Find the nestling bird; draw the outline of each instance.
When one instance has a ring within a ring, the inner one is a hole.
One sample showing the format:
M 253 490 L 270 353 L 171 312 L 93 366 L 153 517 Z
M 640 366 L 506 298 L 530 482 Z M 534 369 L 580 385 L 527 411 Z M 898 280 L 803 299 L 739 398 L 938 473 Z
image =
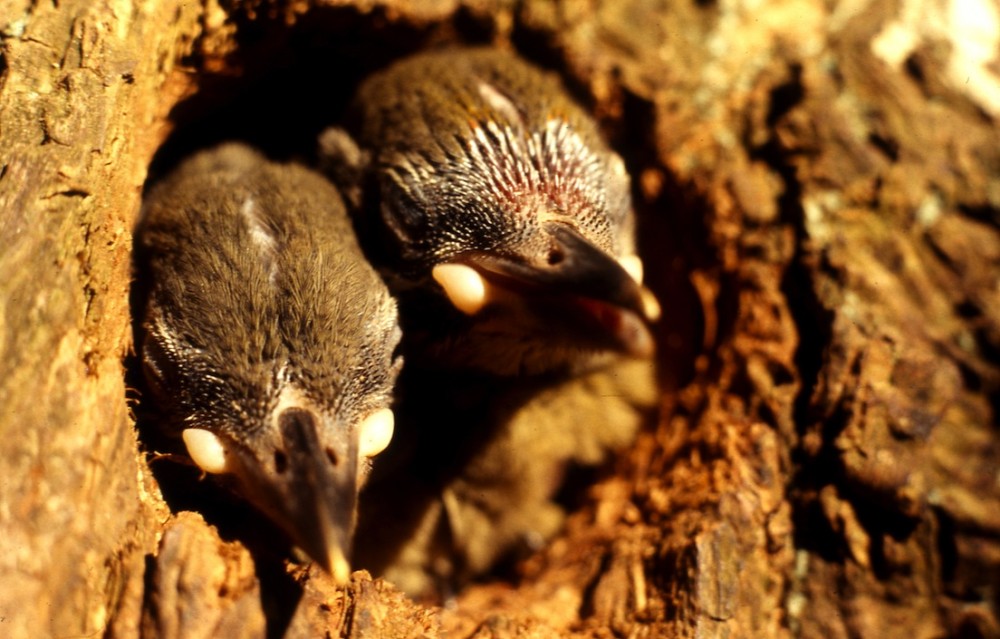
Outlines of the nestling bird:
M 141 275 L 150 278 L 140 347 L 146 378 L 168 430 L 181 437 L 192 460 L 206 472 L 218 476 L 286 531 L 290 538 L 341 583 L 347 579 L 358 492 L 369 471 L 370 458 L 386 447 L 393 433 L 392 390 L 401 363 L 394 353 L 400 337 L 396 307 L 381 279 L 363 258 L 337 190 L 323 177 L 301 166 L 272 162 L 245 145 L 229 144 L 194 155 L 149 191 L 135 238 Z
M 354 100 L 348 136 L 338 129 L 330 129 L 319 142 L 328 170 L 364 209 L 357 222 L 369 255 L 386 275 L 401 304 L 404 333 L 415 364 L 480 370 L 503 375 L 528 374 L 588 366 L 600 353 L 617 352 L 649 357 L 654 345 L 644 321 L 660 315 L 655 299 L 641 284 L 643 266 L 635 251 L 629 179 L 622 161 L 602 140 L 596 125 L 568 96 L 558 79 L 510 54 L 487 47 L 428 53 L 411 57 L 366 80 Z
M 569 97 L 558 79 L 509 53 L 487 48 L 445 50 L 413 56 L 366 80 L 354 99 L 347 131 L 332 128 L 319 139 L 324 168 L 347 191 L 366 250 L 399 299 L 406 366 L 399 384 L 397 439 L 373 477 L 362 505 L 357 560 L 413 594 L 443 593 L 488 570 L 506 555 L 549 538 L 560 527 L 564 512 L 554 499 L 571 467 L 599 464 L 629 442 L 656 402 L 651 335 L 645 323 L 660 315 L 655 297 L 641 284 L 643 266 L 635 251 L 629 180 L 622 160 L 604 143 L 594 122 Z

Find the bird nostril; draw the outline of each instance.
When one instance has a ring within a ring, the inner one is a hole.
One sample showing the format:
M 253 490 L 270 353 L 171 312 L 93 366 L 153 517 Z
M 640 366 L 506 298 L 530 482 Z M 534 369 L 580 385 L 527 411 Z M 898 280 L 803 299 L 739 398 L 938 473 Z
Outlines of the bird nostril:
M 327 447 L 325 450 L 327 456 L 332 466 L 337 466 L 339 462 L 339 458 L 335 451 L 331 448 Z
M 562 262 L 565 258 L 563 251 L 558 248 L 551 248 L 547 256 L 547 261 L 550 266 L 555 266 Z
M 283 474 L 286 470 L 288 466 L 288 462 L 286 454 L 282 450 L 277 450 L 274 454 L 275 471 L 279 474 Z

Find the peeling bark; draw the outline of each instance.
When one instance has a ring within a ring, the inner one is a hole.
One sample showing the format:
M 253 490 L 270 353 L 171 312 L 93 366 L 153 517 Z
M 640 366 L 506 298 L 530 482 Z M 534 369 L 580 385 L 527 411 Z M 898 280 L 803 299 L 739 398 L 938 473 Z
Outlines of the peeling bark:
M 735 3 L 426 1 L 62 2 L 55 5 L 6 1 L 0 14 L 0 478 L 0 636 L 93 636 L 475 637 L 1000 637 L 1000 432 L 996 423 L 1000 378 L 1000 76 L 995 72 L 1000 30 L 996 6 L 978 2 L 860 3 Z M 315 132 L 333 121 L 363 74 L 413 50 L 456 41 L 493 41 L 561 72 L 599 118 L 633 173 L 648 279 L 667 311 L 659 330 L 663 392 L 660 421 L 591 490 L 558 539 L 520 565 L 517 583 L 498 580 L 470 587 L 448 609 L 422 606 L 361 571 L 340 591 L 318 573 L 291 564 L 215 507 L 198 516 L 136 438 L 125 372 L 130 352 L 130 236 L 145 180 L 193 147 L 229 136 L 244 137 L 277 155 L 311 155 Z

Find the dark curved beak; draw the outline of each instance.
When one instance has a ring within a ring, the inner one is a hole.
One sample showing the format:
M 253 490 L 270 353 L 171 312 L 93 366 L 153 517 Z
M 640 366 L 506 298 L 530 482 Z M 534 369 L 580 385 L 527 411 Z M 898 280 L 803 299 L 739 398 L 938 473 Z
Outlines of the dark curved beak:
M 355 525 L 359 487 L 358 439 L 355 430 L 345 428 L 336 441 L 321 441 L 319 433 L 319 417 L 311 411 L 300 408 L 287 408 L 277 418 L 279 446 L 270 443 L 261 446 L 262 450 L 240 450 L 240 462 L 234 472 L 245 497 L 284 528 L 294 542 L 330 574 L 339 585 L 346 584 L 350 573 L 348 559 Z
M 489 271 L 556 292 L 573 295 L 607 303 L 643 315 L 641 287 L 613 257 L 591 243 L 574 229 L 564 224 L 549 222 L 545 228 L 553 241 L 548 257 L 548 263 L 540 266 L 500 255 L 493 255 L 479 263 Z
M 516 253 L 479 252 L 465 256 L 464 261 L 478 270 L 485 278 L 506 289 L 512 290 L 534 301 L 531 308 L 551 319 L 550 329 L 557 332 L 563 323 L 603 346 L 641 356 L 652 355 L 653 341 L 645 322 L 649 318 L 643 294 L 651 296 L 622 266 L 615 258 L 593 244 L 569 225 L 549 221 L 543 229 L 552 241 L 545 263 L 529 260 Z

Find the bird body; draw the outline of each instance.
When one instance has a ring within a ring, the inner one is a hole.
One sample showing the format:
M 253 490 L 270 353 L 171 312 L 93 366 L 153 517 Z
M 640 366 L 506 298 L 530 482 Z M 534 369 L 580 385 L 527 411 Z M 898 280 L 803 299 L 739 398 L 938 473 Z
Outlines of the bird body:
M 362 495 L 355 562 L 415 596 L 447 596 L 467 582 L 538 547 L 561 529 L 565 516 L 565 500 L 560 499 L 567 479 L 577 471 L 598 468 L 631 443 L 640 427 L 652 418 L 659 399 L 653 366 L 646 360 L 621 358 L 608 365 L 572 375 L 502 378 L 426 370 L 407 366 L 400 377 L 397 438 L 376 467 Z
M 167 429 L 182 437 L 193 460 L 206 471 L 227 478 L 245 498 L 283 527 L 294 541 L 342 582 L 346 578 L 358 490 L 368 472 L 368 459 L 386 445 L 392 432 L 391 392 L 400 364 L 393 358 L 399 335 L 396 306 L 379 277 L 363 258 L 337 190 L 321 176 L 297 165 L 273 163 L 244 145 L 230 144 L 193 156 L 149 191 L 135 236 L 141 273 L 149 279 L 141 351 L 146 377 Z
M 622 161 L 602 140 L 596 123 L 571 99 L 557 78 L 504 51 L 477 47 L 417 54 L 373 75 L 358 89 L 345 130 L 331 128 L 319 140 L 327 172 L 348 192 L 364 247 L 399 300 L 406 364 L 397 390 L 398 438 L 375 472 L 361 504 L 358 563 L 380 573 L 413 595 L 445 594 L 521 548 L 542 542 L 557 531 L 565 514 L 556 496 L 573 466 L 597 466 L 630 442 L 656 403 L 652 337 L 645 323 L 660 313 L 655 298 L 641 283 L 642 264 L 635 252 L 629 179 Z

